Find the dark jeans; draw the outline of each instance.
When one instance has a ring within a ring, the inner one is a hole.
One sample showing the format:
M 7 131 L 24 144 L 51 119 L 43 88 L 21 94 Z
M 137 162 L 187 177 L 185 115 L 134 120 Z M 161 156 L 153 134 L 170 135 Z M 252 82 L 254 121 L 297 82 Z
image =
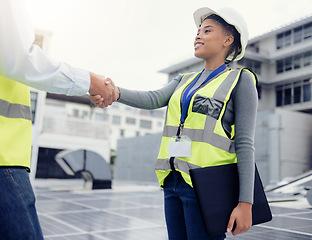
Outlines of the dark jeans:
M 0 186 L 1 190 L 0 199 L 0 239 L 11 240 L 44 240 L 38 219 L 35 207 L 35 197 L 31 185 L 28 172 L 23 168 L 0 168 Z
M 176 171 L 172 171 L 165 180 L 164 187 L 165 209 L 165 213 L 168 235 L 170 240 L 224 240 L 226 236 L 225 234 L 220 235 L 216 236 L 210 236 L 206 234 L 200 213 L 198 205 L 195 194 L 193 188 L 186 183 L 180 173 Z

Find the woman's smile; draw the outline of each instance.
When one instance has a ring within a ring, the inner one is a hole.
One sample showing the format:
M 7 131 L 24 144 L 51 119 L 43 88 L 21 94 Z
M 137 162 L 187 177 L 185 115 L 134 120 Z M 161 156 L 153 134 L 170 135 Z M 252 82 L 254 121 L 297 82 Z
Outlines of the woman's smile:
M 194 48 L 195 50 L 201 46 L 205 44 L 204 43 L 196 41 L 194 44 Z

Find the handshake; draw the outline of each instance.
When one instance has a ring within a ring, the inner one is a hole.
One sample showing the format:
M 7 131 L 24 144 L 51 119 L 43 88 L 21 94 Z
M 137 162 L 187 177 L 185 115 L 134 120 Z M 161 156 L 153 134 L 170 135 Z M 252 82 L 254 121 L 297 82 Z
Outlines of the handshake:
M 89 95 L 88 97 L 93 104 L 98 107 L 102 108 L 106 107 L 110 105 L 114 102 L 119 99 L 119 97 L 120 93 L 118 87 L 116 87 L 114 83 L 110 78 L 106 78 L 103 76 L 95 74 L 90 72 L 90 76 L 91 82 L 89 91 Z

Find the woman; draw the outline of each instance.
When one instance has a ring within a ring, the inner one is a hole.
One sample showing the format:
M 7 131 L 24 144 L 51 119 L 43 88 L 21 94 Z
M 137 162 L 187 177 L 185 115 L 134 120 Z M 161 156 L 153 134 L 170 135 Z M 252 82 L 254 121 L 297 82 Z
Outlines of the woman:
M 168 106 L 162 141 L 156 167 L 156 173 L 161 185 L 164 189 L 165 213 L 169 239 L 183 240 L 220 239 L 225 239 L 225 233 L 218 236 L 208 236 L 205 231 L 189 174 L 189 170 L 193 168 L 227 164 L 237 162 L 238 166 L 240 185 L 239 203 L 233 211 L 229 220 L 227 231 L 231 231 L 235 235 L 248 231 L 252 224 L 251 211 L 253 199 L 254 165 L 254 144 L 253 146 L 257 106 L 256 76 L 247 70 L 231 70 L 226 67 L 225 63 L 238 60 L 243 57 L 248 38 L 246 24 L 239 14 L 233 9 L 225 8 L 215 12 L 208 8 L 201 8 L 194 12 L 194 17 L 198 30 L 194 44 L 195 56 L 204 60 L 205 66 L 203 72 L 179 75 L 165 87 L 156 91 L 134 91 L 121 88 L 115 88 L 119 95 L 119 102 L 138 108 L 153 109 Z M 101 108 L 103 101 L 100 96 L 90 96 L 91 101 Z

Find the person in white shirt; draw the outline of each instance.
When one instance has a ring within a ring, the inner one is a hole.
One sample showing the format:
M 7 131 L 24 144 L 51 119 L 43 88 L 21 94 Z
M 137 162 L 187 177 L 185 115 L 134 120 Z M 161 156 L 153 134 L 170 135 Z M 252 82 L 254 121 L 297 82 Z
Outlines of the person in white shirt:
M 106 107 L 116 100 L 116 95 L 112 86 L 105 81 L 105 77 L 80 69 L 75 68 L 67 64 L 52 60 L 37 46 L 33 44 L 35 37 L 32 25 L 24 4 L 24 0 L 0 0 L 0 185 L 1 189 L 0 200 L 0 238 L 7 240 L 42 240 L 43 236 L 35 207 L 35 198 L 28 174 L 30 163 L 31 139 L 31 125 L 29 91 L 28 86 L 52 93 L 70 95 L 83 95 L 88 92 L 93 95 L 98 94 L 103 97 Z
M 0 74 L 6 77 L 17 81 L 34 88 L 57 94 L 74 95 L 85 95 L 88 91 L 93 95 L 97 93 L 103 96 L 106 102 L 107 106 L 112 104 L 115 96 L 112 87 L 104 83 L 105 77 L 90 72 L 73 67 L 65 63 L 55 61 L 50 58 L 37 46 L 33 44 L 35 37 L 34 30 L 24 4 L 25 0 L 0 0 Z

